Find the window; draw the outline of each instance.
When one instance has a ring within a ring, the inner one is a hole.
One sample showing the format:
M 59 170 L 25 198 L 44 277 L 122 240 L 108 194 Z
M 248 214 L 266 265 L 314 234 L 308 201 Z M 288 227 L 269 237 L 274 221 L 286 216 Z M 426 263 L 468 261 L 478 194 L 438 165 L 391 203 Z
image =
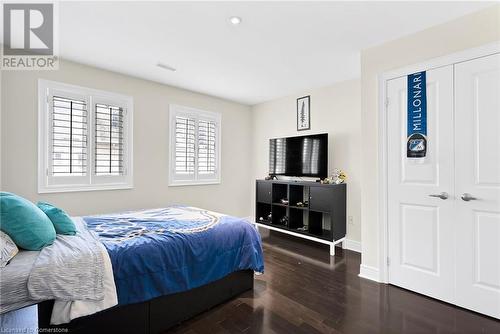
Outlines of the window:
M 220 114 L 176 105 L 170 105 L 170 177 L 169 184 L 173 186 L 180 185 L 203 184 L 212 184 L 220 182 Z
M 107 92 L 49 81 L 39 79 L 39 193 L 52 192 L 116 189 L 132 188 L 132 121 L 133 103 L 132 98 L 125 96 Z

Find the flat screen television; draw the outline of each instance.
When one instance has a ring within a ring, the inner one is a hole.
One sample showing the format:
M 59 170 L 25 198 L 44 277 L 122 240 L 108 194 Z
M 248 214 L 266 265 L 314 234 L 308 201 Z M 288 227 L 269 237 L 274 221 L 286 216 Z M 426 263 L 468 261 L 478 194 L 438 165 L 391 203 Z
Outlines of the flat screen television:
M 273 176 L 294 176 L 307 177 L 326 178 L 328 173 L 328 134 L 311 135 L 281 138 L 270 139 L 269 154 L 269 174 Z

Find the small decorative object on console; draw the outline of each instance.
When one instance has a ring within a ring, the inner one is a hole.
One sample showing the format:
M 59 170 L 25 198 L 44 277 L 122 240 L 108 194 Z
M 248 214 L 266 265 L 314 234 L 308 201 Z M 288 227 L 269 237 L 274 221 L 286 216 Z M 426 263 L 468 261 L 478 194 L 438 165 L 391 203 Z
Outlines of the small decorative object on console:
M 321 180 L 321 183 L 324 184 L 340 184 L 344 183 L 347 178 L 347 175 L 343 171 L 339 169 L 335 169 L 333 174 L 331 177 Z
M 280 202 L 281 200 L 281 204 L 288 205 L 289 204 L 289 200 L 287 199 L 281 199 Z
M 332 177 L 334 185 L 335 184 L 340 184 L 344 183 L 347 178 L 347 175 L 343 171 L 339 169 L 335 169 L 334 171 L 334 175 Z

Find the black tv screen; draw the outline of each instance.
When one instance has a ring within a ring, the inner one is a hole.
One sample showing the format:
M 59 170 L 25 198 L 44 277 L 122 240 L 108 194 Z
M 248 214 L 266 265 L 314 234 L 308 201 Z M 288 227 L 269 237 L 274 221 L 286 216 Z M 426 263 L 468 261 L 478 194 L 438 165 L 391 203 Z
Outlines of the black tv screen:
M 328 160 L 328 134 L 312 135 L 270 139 L 269 160 L 269 175 L 299 176 L 323 178 L 327 178 Z

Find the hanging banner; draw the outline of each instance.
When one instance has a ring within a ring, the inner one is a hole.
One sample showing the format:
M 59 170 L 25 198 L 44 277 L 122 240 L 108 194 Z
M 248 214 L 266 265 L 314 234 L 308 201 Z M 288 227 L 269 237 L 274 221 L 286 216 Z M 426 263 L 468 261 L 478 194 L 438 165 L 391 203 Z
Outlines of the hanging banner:
M 427 150 L 427 114 L 426 91 L 426 72 L 424 71 L 408 75 L 407 80 L 407 94 L 408 98 L 407 107 L 407 158 L 425 158 Z

